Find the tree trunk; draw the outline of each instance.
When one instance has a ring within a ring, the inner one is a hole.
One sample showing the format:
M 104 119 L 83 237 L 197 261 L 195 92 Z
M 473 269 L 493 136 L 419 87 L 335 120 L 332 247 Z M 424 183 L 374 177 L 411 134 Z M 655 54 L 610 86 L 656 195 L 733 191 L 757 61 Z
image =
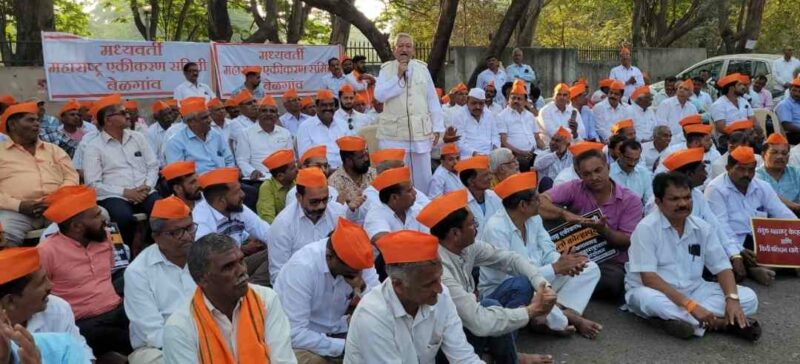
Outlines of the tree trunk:
M 244 42 L 251 43 L 263 43 L 268 40 L 274 43 L 280 43 L 280 39 L 278 34 L 277 21 L 277 6 L 275 0 L 266 0 L 265 6 L 266 14 L 266 19 L 259 14 L 258 9 L 258 4 L 256 0 L 250 0 L 250 11 L 258 28 L 257 31 L 250 35 Z
M 757 40 L 760 34 L 762 19 L 766 1 L 764 0 L 750 0 L 746 12 L 746 21 L 736 48 L 738 52 L 745 52 L 752 51 L 745 48 L 747 40 Z
M 531 1 L 532 0 L 512 0 L 497 31 L 495 33 L 489 45 L 482 58 L 486 58 L 490 55 L 494 55 L 500 57 L 501 52 L 505 49 L 509 42 L 512 33 L 525 12 Z M 471 87 L 475 85 L 478 74 L 486 68 L 486 64 L 482 62 L 474 69 L 468 83 Z M 500 88 L 502 85 L 498 85 Z
M 266 13 L 266 18 L 265 20 L 268 25 L 267 39 L 272 43 L 282 43 L 282 42 L 279 36 L 278 27 L 278 17 L 279 17 L 277 1 L 275 0 L 264 0 L 264 6 Z
M 134 19 L 134 23 L 142 38 L 146 40 L 155 40 L 156 38 L 158 26 L 158 20 L 160 16 L 160 6 L 158 0 L 150 0 L 149 3 L 151 11 L 148 18 L 143 20 L 140 11 L 137 0 L 130 0 L 130 8 Z
M 434 84 L 439 86 L 443 86 L 443 78 L 441 72 L 444 68 L 449 43 L 455 23 L 459 2 L 459 0 L 443 0 L 440 8 L 440 12 L 436 30 L 431 47 L 431 51 L 428 60 L 428 69 L 433 78 Z
M 689 8 L 678 18 L 673 18 L 672 22 L 667 21 L 670 8 L 674 10 L 678 0 L 672 0 L 672 7 L 669 0 L 634 0 L 633 7 L 631 31 L 632 35 L 632 46 L 637 47 L 667 47 L 707 20 L 710 16 L 714 2 L 699 0 L 692 0 Z
M 172 38 L 175 41 L 180 41 L 182 36 L 183 28 L 185 23 L 189 8 L 192 4 L 193 0 L 185 0 L 178 17 L 176 26 L 174 34 Z
M 346 47 L 349 39 L 350 29 L 350 23 L 346 20 L 332 12 L 330 13 L 331 19 L 331 34 L 329 40 L 329 44 L 338 44 Z M 354 4 L 354 0 L 344 0 L 341 2 L 346 2 L 350 4 L 350 5 Z
M 388 61 L 394 59 L 387 35 L 382 33 L 375 25 L 375 24 L 356 8 L 353 4 L 346 0 L 304 0 L 307 5 L 323 10 L 341 17 L 359 29 L 369 41 L 380 57 L 382 62 Z
M 17 46 L 16 53 L 14 57 L 15 64 L 42 64 L 42 58 L 41 31 L 45 30 L 50 31 L 54 30 L 55 19 L 54 12 L 54 5 L 52 0 L 16 0 L 14 3 L 14 15 L 16 20 L 17 42 Z
M 642 47 L 644 42 L 642 34 L 642 26 L 643 20 L 645 16 L 646 0 L 633 0 L 632 23 L 631 31 L 632 37 L 632 43 L 633 47 Z
M 533 42 L 535 30 L 538 23 L 538 19 L 545 4 L 543 0 L 532 0 L 527 10 L 526 16 L 522 19 L 520 21 L 516 31 L 516 38 L 515 42 L 516 46 L 521 48 L 533 46 Z
M 307 6 L 304 6 L 302 0 L 293 0 L 291 11 L 287 24 L 287 43 L 292 44 L 297 44 L 304 35 L 304 26 L 310 12 L 311 8 Z
M 227 7 L 228 5 L 228 0 L 209 0 L 207 22 L 208 20 L 208 34 L 210 39 L 214 41 L 219 41 L 226 42 L 230 41 L 233 34 L 233 31 L 231 22 Z

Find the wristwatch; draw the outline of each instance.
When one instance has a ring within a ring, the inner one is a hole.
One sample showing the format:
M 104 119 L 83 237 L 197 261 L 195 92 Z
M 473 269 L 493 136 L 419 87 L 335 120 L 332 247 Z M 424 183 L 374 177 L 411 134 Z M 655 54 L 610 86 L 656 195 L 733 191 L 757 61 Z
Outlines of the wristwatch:
M 726 299 L 729 299 L 739 301 L 739 295 L 735 293 L 731 293 L 727 295 L 726 294 Z

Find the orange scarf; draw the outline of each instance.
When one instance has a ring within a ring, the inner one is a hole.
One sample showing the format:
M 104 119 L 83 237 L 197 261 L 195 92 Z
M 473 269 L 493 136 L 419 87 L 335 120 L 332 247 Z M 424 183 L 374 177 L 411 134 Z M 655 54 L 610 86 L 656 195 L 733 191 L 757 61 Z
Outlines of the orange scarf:
M 264 326 L 266 310 L 261 299 L 252 288 L 248 288 L 245 296 L 240 303 L 236 336 L 236 342 L 238 358 L 238 363 L 269 364 L 269 348 L 265 340 L 265 330 Z M 204 301 L 203 295 L 199 286 L 195 291 L 192 301 L 192 314 L 198 332 L 199 346 L 199 363 L 206 364 L 233 364 L 237 363 L 228 347 L 227 340 L 223 338 L 219 329 Z

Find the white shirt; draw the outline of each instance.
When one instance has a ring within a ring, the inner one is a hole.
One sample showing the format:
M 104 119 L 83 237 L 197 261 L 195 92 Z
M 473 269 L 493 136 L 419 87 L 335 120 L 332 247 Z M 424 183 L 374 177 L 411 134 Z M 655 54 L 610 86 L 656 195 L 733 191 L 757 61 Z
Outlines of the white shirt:
M 594 113 L 596 121 L 597 132 L 601 139 L 606 140 L 610 139 L 612 126 L 619 121 L 630 117 L 629 106 L 620 102 L 615 109 L 610 104 L 607 98 L 597 104 L 592 108 L 592 112 Z
M 752 108 L 748 102 L 742 97 L 738 97 L 737 101 L 737 105 L 735 105 L 725 96 L 721 96 L 712 104 L 710 113 L 713 121 L 724 120 L 726 125 L 736 121 L 742 120 L 754 115 Z
M 157 244 L 152 244 L 143 250 L 125 270 L 124 303 L 125 312 L 130 322 L 130 336 L 131 344 L 134 349 L 144 347 L 163 348 L 163 332 L 165 324 L 172 313 L 179 309 L 181 304 L 191 297 L 195 290 L 196 285 L 189 272 L 188 265 L 180 267 L 166 259 L 160 250 Z
M 356 72 L 352 72 L 348 74 L 345 77 L 346 82 L 352 86 L 355 92 L 356 91 L 363 91 L 368 89 L 368 82 L 366 79 L 362 80 L 361 81 L 356 78 Z
M 364 203 L 359 210 L 368 212 L 373 206 L 377 206 L 382 204 L 379 197 L 379 192 L 370 184 L 363 192 L 363 194 L 367 199 Z M 413 207 L 420 210 L 426 206 L 430 202 L 430 198 L 424 193 L 419 190 L 415 186 L 416 198 Z M 352 221 L 357 222 L 356 219 Z
M 800 168 L 800 145 L 796 145 L 798 146 L 795 146 L 790 149 L 790 153 L 788 165 L 793 166 L 796 168 Z
M 326 73 L 322 78 L 323 88 L 333 91 L 335 95 L 338 95 L 339 90 L 343 86 L 346 81 L 346 77 L 343 73 L 340 77 L 334 77 L 332 73 Z
M 297 204 L 296 192 L 297 194 L 297 188 L 295 184 L 286 195 L 285 206 L 289 206 L 291 204 Z M 329 198 L 330 203 L 337 203 L 338 195 L 338 191 L 332 186 L 328 186 Z
M 347 333 L 349 315 L 345 315 L 354 293 L 352 288 L 341 275 L 332 276 L 325 257 L 329 238 L 324 238 L 307 245 L 296 252 L 282 268 L 279 277 L 275 282 L 274 288 L 281 301 L 291 326 L 292 348 L 296 350 L 308 350 L 318 355 L 330 357 L 337 357 L 343 354 L 346 339 L 328 337 L 327 334 Z M 361 269 L 361 276 L 366 286 L 365 294 L 380 284 L 375 268 Z
M 537 172 L 540 182 L 543 177 L 548 177 L 554 180 L 563 169 L 571 169 L 573 164 L 573 156 L 567 149 L 564 154 L 560 157 L 554 152 L 549 151 L 538 153 L 534 161 L 533 167 Z
M 499 104 L 495 103 L 490 104 L 492 105 L 486 105 L 486 109 L 488 109 L 493 115 L 497 115 L 504 110 L 504 107 Z
M 682 128 L 679 123 L 681 119 L 687 116 L 698 113 L 698 110 L 688 99 L 683 106 L 676 96 L 667 99 L 659 105 L 656 114 L 656 125 L 665 125 L 669 127 L 672 134 L 672 138 L 670 144 L 676 144 L 685 141 Z
M 443 286 L 443 291 L 438 295 L 435 305 L 422 305 L 413 317 L 406 312 L 394 291 L 391 279 L 387 279 L 363 298 L 352 316 L 350 329 L 347 337 L 344 362 L 351 363 L 387 364 L 391 363 L 414 364 L 433 364 L 439 349 L 443 351 L 449 362 L 462 364 L 483 363 L 475 353 L 473 347 L 467 342 L 460 318 L 447 288 Z
M 711 180 L 722 174 L 727 172 L 727 163 L 729 155 L 729 151 L 725 153 L 711 163 L 711 172 L 708 176 L 708 179 Z M 756 160 L 756 167 L 759 168 L 763 166 L 763 159 L 761 155 L 755 154 L 754 156 Z
M 784 90 L 783 85 L 792 81 L 793 77 L 793 71 L 800 67 L 800 60 L 792 56 L 789 61 L 786 61 L 784 56 L 781 57 L 773 61 L 773 73 L 775 76 L 775 89 L 780 91 Z
M 348 135 L 354 135 L 348 129 L 347 122 L 334 116 L 330 126 L 324 125 L 318 117 L 312 117 L 302 123 L 297 133 L 297 144 L 298 154 L 301 155 L 311 147 L 319 145 L 325 145 L 327 149 L 327 157 L 330 167 L 334 169 L 341 167 L 342 163 L 339 148 L 336 142 L 338 138 Z
M 265 177 L 270 176 L 268 169 L 262 162 L 263 160 L 274 152 L 281 149 L 294 149 L 293 141 L 291 133 L 286 129 L 280 126 L 276 125 L 271 133 L 266 131 L 257 123 L 240 133 L 236 143 L 235 154 L 237 164 L 242 174 L 245 178 L 249 178 L 253 171 L 257 170 Z
M 488 219 L 498 211 L 504 208 L 502 204 L 502 200 L 494 191 L 487 189 L 484 194 L 484 207 L 483 209 L 468 189 L 468 208 L 474 216 L 475 220 L 478 224 L 478 235 L 482 231 L 483 227 Z
M 464 188 L 464 187 L 457 174 L 449 171 L 440 165 L 438 166 L 433 174 L 428 191 L 430 198 L 435 198 L 443 194 Z
M 74 338 L 76 342 L 82 346 L 86 352 L 86 358 L 94 360 L 95 358 L 91 349 L 77 327 L 72 309 L 69 303 L 62 298 L 49 294 L 47 297 L 47 302 L 44 311 L 33 314 L 24 327 L 31 333 L 63 333 L 68 334 Z
M 575 171 L 573 167 L 569 168 L 566 168 L 559 172 L 554 181 L 554 186 L 558 185 L 562 183 L 572 181 L 580 178 Z
M 239 116 L 231 120 L 232 123 L 237 124 L 234 128 L 234 132 L 231 136 L 233 140 L 237 140 L 240 133 L 246 130 L 252 126 L 258 124 L 256 120 L 251 119 L 243 114 L 240 114 Z
M 661 91 L 653 95 L 653 101 L 651 107 L 658 108 L 659 108 L 662 103 L 666 100 L 675 96 L 670 96 L 665 93 L 664 90 Z
M 715 214 L 728 239 L 722 243 L 729 256 L 737 254 L 744 249 L 743 243 L 747 235 L 753 234 L 750 221 L 751 217 L 796 219 L 795 215 L 780 200 L 777 194 L 768 183 L 757 178 L 752 179 L 748 186 L 747 193 L 743 195 L 733 184 L 726 173 L 713 179 L 705 189 L 705 195 L 711 209 Z
M 485 107 L 480 117 L 480 121 L 476 121 L 475 117 L 471 115 L 469 111 L 465 106 L 455 118 L 453 126 L 456 128 L 456 134 L 462 137 L 456 142 L 462 158 L 466 158 L 471 157 L 475 153 L 488 156 L 495 148 L 500 147 L 499 132 L 499 128 L 495 118 Z
M 264 320 L 265 341 L 269 348 L 269 362 L 277 364 L 296 364 L 297 362 L 291 346 L 290 326 L 279 299 L 272 289 L 253 284 L 249 285 L 261 299 L 265 307 Z M 198 349 L 200 344 L 196 326 L 192 313 L 191 300 L 184 302 L 179 308 L 168 320 L 164 330 L 164 345 L 163 352 L 165 364 L 174 364 L 195 363 L 198 359 Z M 204 295 L 204 301 L 220 331 L 222 337 L 226 339 L 226 344 L 236 360 L 237 356 L 236 341 L 239 323 L 238 319 L 241 301 L 236 306 L 232 314 L 233 320 L 229 320 L 225 314 L 215 308 Z
M 288 129 L 293 136 L 297 135 L 297 131 L 301 123 L 312 117 L 301 112 L 299 113 L 299 117 L 295 117 L 292 113 L 287 112 L 281 115 L 279 119 L 281 123 L 284 128 Z
M 647 110 L 643 110 L 637 103 L 633 103 L 628 110 L 631 118 L 633 119 L 634 128 L 636 132 L 636 137 L 640 142 L 652 140 L 653 133 L 653 129 L 656 125 L 656 116 L 652 107 L 648 107 Z
M 539 130 L 544 130 L 548 141 L 557 131 L 562 126 L 571 132 L 569 125 L 569 121 L 574 111 L 576 115 L 575 120 L 577 121 L 578 127 L 578 139 L 583 139 L 587 138 L 587 131 L 584 125 L 579 111 L 574 108 L 571 104 L 567 104 L 563 112 L 559 110 L 554 102 L 550 102 L 541 109 L 537 119 Z
M 198 81 L 196 85 L 188 81 L 184 81 L 184 82 L 177 86 L 174 91 L 174 99 L 179 101 L 184 99 L 188 97 L 204 97 L 206 102 L 211 101 L 209 100 L 215 96 L 215 94 L 211 88 L 207 85 Z
M 221 128 L 219 125 L 212 121 L 211 125 L 211 129 L 216 131 L 222 135 L 225 141 L 234 149 L 235 145 L 234 136 L 239 135 L 241 126 L 237 123 L 236 123 L 231 119 L 225 118 L 223 126 Z
M 616 161 L 610 165 L 610 177 L 616 182 L 624 186 L 640 197 L 643 204 L 648 201 L 653 194 L 652 187 L 652 173 L 639 163 L 634 168 L 634 170 L 629 173 L 622 170 L 617 161 Z
M 507 134 L 507 143 L 518 149 L 529 151 L 533 150 L 536 146 L 535 134 L 539 133 L 538 127 L 533 114 L 527 110 L 523 109 L 521 113 L 510 107 L 505 107 L 496 117 L 499 133 L 503 133 Z
M 692 101 L 697 101 L 701 106 L 702 110 L 697 110 L 701 112 L 709 112 L 714 101 L 710 95 L 706 92 L 701 90 L 699 95 L 692 93 L 689 99 Z
M 635 89 L 645 85 L 642 73 L 638 67 L 631 65 L 629 69 L 620 64 L 610 70 L 609 78 L 622 82 L 625 86 L 623 95 L 626 99 L 629 98 Z M 626 84 L 631 77 L 635 77 L 636 84 Z
M 494 102 L 500 105 L 506 105 L 506 101 L 505 98 L 500 90 L 506 82 L 507 78 L 506 72 L 502 69 L 498 68 L 496 72 L 492 72 L 491 70 L 487 68 L 478 75 L 476 83 L 476 87 L 481 89 L 485 89 L 489 82 L 493 80 L 496 90 L 498 91 L 494 99 Z
M 642 147 L 641 160 L 644 164 L 645 168 L 649 171 L 653 172 L 656 161 L 661 161 L 665 157 L 664 153 L 668 150 L 669 146 L 665 148 L 660 152 L 655 148 L 653 140 L 648 142 L 642 143 Z M 673 137 L 674 140 L 674 134 Z
M 98 131 L 93 131 L 86 134 L 81 140 L 76 149 L 72 159 L 72 163 L 74 168 L 79 171 L 83 169 L 83 161 L 85 152 L 88 146 L 92 140 L 100 135 Z M 0 142 L 5 139 L 0 138 Z
M 270 224 L 263 220 L 245 205 L 242 206 L 242 212 L 231 212 L 229 218 L 225 216 L 214 208 L 203 198 L 195 206 L 192 211 L 193 220 L 198 226 L 195 236 L 195 240 L 199 239 L 211 233 L 218 233 L 229 236 L 236 241 L 239 246 L 245 243 L 250 237 L 265 243 L 270 240 Z
M 344 121 L 346 127 L 350 130 L 350 134 L 356 133 L 362 128 L 369 125 L 371 122 L 369 118 L 364 114 L 359 112 L 352 108 L 349 114 L 343 109 L 341 108 L 335 112 L 334 117 Z M 350 125 L 353 125 L 351 130 Z
M 444 117 L 444 126 L 449 127 L 453 125 L 455 117 L 460 113 L 462 109 L 466 108 L 466 104 L 461 106 L 456 104 L 452 106 L 446 105 L 442 106 L 443 113 Z
M 84 155 L 83 170 L 85 183 L 97 190 L 97 200 L 103 200 L 109 198 L 123 198 L 123 190 L 145 185 L 152 189 L 156 184 L 158 177 L 158 162 L 150 146 L 143 135 L 137 132 L 125 129 L 123 133 L 122 142 L 117 141 L 104 131 L 88 145 Z
M 378 234 L 395 232 L 402 230 L 413 230 L 428 233 L 429 229 L 416 220 L 420 209 L 413 205 L 405 212 L 405 221 L 401 220 L 388 205 L 381 203 L 372 206 L 367 213 L 364 223 L 364 227 L 370 239 L 374 239 Z
M 269 255 L 268 253 L 270 280 L 274 284 L 279 275 L 280 270 L 293 254 L 301 248 L 313 242 L 327 237 L 330 232 L 335 228 L 339 217 L 344 217 L 352 221 L 357 220 L 350 218 L 351 212 L 346 206 L 336 203 L 328 203 L 326 210 L 316 223 L 311 221 L 305 214 L 298 202 L 285 207 L 276 217 L 273 221 L 271 233 L 271 239 L 267 240 Z

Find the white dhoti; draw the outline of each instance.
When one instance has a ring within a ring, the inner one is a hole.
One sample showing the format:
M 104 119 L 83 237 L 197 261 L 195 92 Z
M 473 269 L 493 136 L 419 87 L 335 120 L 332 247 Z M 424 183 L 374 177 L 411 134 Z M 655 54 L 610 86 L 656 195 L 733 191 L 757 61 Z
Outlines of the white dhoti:
M 573 276 L 557 276 L 551 283 L 553 289 L 557 294 L 557 303 L 566 308 L 571 309 L 582 315 L 601 276 L 599 268 L 596 263 L 590 261 L 579 275 Z M 555 306 L 546 318 L 547 325 L 551 330 L 562 331 L 568 326 L 568 320 L 559 307 Z
M 431 159 L 431 150 L 432 142 L 428 141 L 420 141 L 412 142 L 388 140 L 381 139 L 379 142 L 380 149 L 399 148 L 407 150 L 406 152 L 404 164 L 411 169 L 413 183 L 415 188 L 427 195 L 432 176 Z
M 675 304 L 663 293 L 648 287 L 637 287 L 627 291 L 625 297 L 628 309 L 632 312 L 644 318 L 650 318 L 655 317 L 666 320 L 679 320 L 688 323 L 694 327 L 696 336 L 702 336 L 705 331 L 694 317 L 682 307 Z M 698 285 L 689 289 L 678 290 L 684 295 L 691 299 L 704 308 L 718 317 L 724 317 L 725 313 L 726 299 L 719 283 L 703 281 Z M 754 291 L 747 287 L 737 286 L 741 306 L 745 316 L 749 317 L 757 312 L 758 300 Z
M 130 364 L 163 364 L 163 354 L 161 350 L 157 348 L 151 347 L 140 347 L 135 350 L 128 356 L 128 360 Z

